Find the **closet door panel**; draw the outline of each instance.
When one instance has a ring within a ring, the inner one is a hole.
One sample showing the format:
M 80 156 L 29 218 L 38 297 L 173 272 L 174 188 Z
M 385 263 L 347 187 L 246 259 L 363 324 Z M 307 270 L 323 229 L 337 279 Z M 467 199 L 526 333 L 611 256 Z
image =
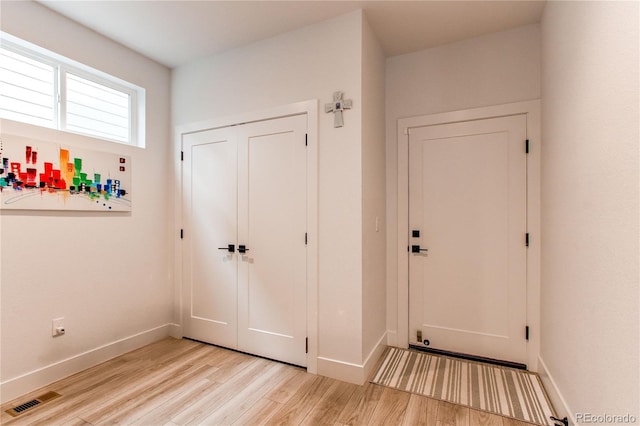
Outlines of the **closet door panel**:
M 232 348 L 237 347 L 237 256 L 228 250 L 228 244 L 236 245 L 237 233 L 237 143 L 233 132 L 229 128 L 197 133 L 185 136 L 183 145 L 184 157 L 183 175 L 184 179 L 184 196 L 183 211 L 185 227 L 184 238 L 183 296 L 185 336 L 199 340 Z
M 238 342 L 240 350 L 300 365 L 306 366 L 305 340 L 306 336 L 306 150 L 305 145 L 306 115 L 262 122 L 244 126 L 239 135 L 239 195 L 239 244 L 245 244 L 249 251 L 239 258 L 239 319 Z

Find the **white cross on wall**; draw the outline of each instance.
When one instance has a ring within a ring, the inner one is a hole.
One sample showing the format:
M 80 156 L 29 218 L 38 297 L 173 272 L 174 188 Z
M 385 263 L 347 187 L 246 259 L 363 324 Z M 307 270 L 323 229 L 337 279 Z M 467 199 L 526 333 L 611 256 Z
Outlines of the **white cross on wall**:
M 352 108 L 352 100 L 342 100 L 344 92 L 335 92 L 333 95 L 333 102 L 331 103 L 325 104 L 325 113 L 334 112 L 334 127 L 336 128 L 344 126 L 343 115 L 343 110 Z

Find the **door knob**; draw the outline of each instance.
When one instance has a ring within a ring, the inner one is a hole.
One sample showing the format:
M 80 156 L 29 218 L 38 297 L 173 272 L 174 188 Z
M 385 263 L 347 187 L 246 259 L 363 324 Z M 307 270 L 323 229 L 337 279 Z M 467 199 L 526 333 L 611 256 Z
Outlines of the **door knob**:
M 241 253 L 245 253 L 249 251 L 249 249 L 244 245 L 238 245 L 238 252 Z
M 411 248 L 411 252 L 414 253 L 420 253 L 422 251 L 428 251 L 428 249 L 423 249 L 418 245 L 412 245 Z
M 229 250 L 227 251 L 231 253 L 235 252 L 235 246 L 234 244 L 230 244 L 226 247 L 217 248 L 220 250 Z

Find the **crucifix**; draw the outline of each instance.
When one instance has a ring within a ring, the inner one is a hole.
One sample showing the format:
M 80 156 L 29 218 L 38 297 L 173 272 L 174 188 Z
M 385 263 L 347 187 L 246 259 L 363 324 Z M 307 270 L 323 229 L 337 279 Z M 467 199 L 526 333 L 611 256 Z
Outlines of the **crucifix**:
M 333 102 L 325 104 L 325 113 L 334 112 L 334 127 L 336 128 L 344 126 L 343 115 L 343 110 L 352 108 L 352 100 L 342 100 L 344 92 L 335 92 L 333 95 Z

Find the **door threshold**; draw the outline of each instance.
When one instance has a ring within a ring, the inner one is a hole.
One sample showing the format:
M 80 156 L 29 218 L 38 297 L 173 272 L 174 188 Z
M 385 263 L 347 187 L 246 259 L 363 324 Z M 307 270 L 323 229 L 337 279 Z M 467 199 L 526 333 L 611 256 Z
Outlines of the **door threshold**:
M 408 348 L 424 352 L 456 358 L 500 366 L 505 367 L 523 370 L 527 370 L 527 365 L 525 364 L 502 360 L 461 353 L 430 348 L 423 346 L 410 344 Z
M 188 337 L 183 336 L 182 339 L 188 340 L 204 344 L 210 346 L 218 347 L 218 348 L 238 353 L 275 362 L 293 367 L 302 369 L 306 371 L 308 367 L 288 362 L 248 352 L 223 346 L 216 344 L 196 339 Z

